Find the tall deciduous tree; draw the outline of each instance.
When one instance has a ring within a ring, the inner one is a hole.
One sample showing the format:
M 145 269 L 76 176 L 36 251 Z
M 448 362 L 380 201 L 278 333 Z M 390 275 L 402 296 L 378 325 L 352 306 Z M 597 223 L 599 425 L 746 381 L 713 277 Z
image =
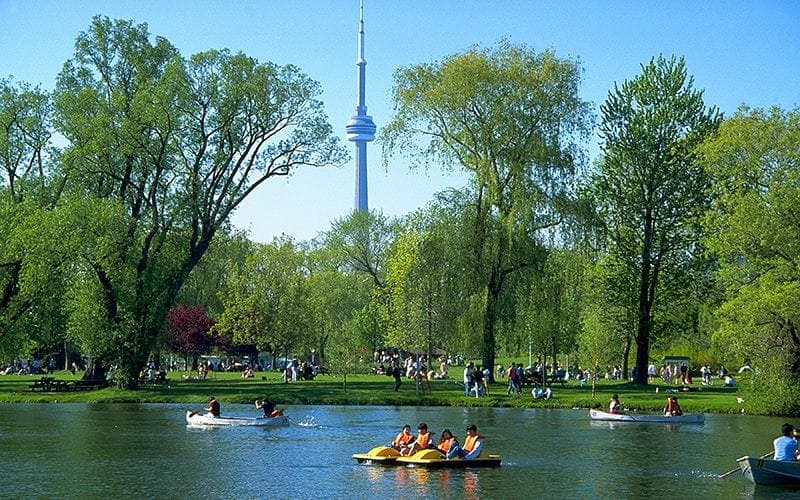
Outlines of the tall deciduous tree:
M 530 265 L 534 258 L 529 249 L 536 246 L 538 233 L 559 223 L 561 202 L 568 192 L 570 177 L 581 157 L 577 141 L 588 133 L 590 122 L 589 105 L 578 97 L 580 74 L 577 62 L 556 57 L 552 51 L 539 52 L 502 41 L 495 49 L 471 49 L 434 63 L 416 65 L 396 71 L 394 88 L 395 116 L 384 131 L 385 151 L 410 153 L 411 161 L 419 165 L 435 163 L 462 168 L 470 174 L 469 206 L 472 213 L 470 231 L 471 272 L 479 286 L 475 293 L 483 299 L 482 354 L 484 367 L 493 368 L 496 349 L 496 335 L 501 299 L 509 275 Z
M 319 100 L 320 86 L 291 65 L 282 67 L 223 50 L 212 50 L 184 59 L 166 39 L 158 37 L 152 43 L 146 26 L 96 16 L 89 29 L 78 37 L 74 56 L 59 74 L 56 94 L 57 124 L 69 144 L 65 153 L 65 168 L 75 176 L 74 190 L 104 201 L 121 219 L 114 233 L 115 244 L 102 253 L 95 252 L 82 259 L 74 304 L 87 305 L 101 320 L 88 323 L 72 321 L 72 332 L 88 342 L 101 332 L 122 339 L 113 350 L 96 354 L 121 362 L 120 378 L 132 386 L 183 283 L 209 247 L 214 235 L 246 197 L 269 178 L 286 175 L 300 166 L 320 166 L 340 161 L 345 153 L 332 134 Z
M 305 311 L 307 296 L 305 261 L 304 254 L 289 237 L 281 237 L 269 244 L 259 245 L 253 253 L 247 256 L 241 269 L 231 272 L 223 301 L 224 311 L 217 326 L 218 330 L 231 335 L 233 342 L 243 344 L 255 344 L 258 349 L 287 352 L 305 333 L 309 320 Z
M 720 262 L 719 276 L 725 287 L 725 300 L 719 312 L 720 326 L 714 339 L 732 352 L 742 362 L 749 358 L 758 371 L 753 392 L 747 399 L 764 411 L 780 414 L 798 414 L 800 408 L 796 395 L 797 385 L 800 381 L 800 182 L 800 109 L 785 111 L 776 108 L 768 111 L 743 109 L 722 124 L 718 134 L 701 146 L 703 163 L 714 179 L 714 204 L 707 218 L 708 236 L 706 242 Z
M 23 83 L 0 79 L 0 357 L 6 355 L 10 357 L 21 354 L 30 341 L 52 342 L 42 338 L 64 329 L 59 311 L 60 301 L 59 292 L 62 284 L 60 268 L 69 252 L 64 245 L 46 248 L 46 244 L 61 243 L 67 238 L 64 221 L 66 214 L 54 212 L 64 183 L 64 177 L 55 171 L 54 167 L 58 154 L 51 145 L 52 127 L 52 101 L 47 93 Z
M 610 252 L 627 266 L 630 273 L 638 277 L 638 300 L 636 344 L 637 383 L 646 385 L 653 319 L 653 310 L 659 286 L 666 276 L 687 267 L 696 254 L 700 219 L 708 205 L 708 178 L 696 160 L 695 148 L 718 126 L 721 117 L 715 107 L 706 107 L 702 92 L 693 88 L 693 79 L 687 75 L 684 59 L 657 57 L 642 67 L 641 75 L 614 88 L 601 108 L 602 157 L 593 181 L 598 205 L 610 239 Z

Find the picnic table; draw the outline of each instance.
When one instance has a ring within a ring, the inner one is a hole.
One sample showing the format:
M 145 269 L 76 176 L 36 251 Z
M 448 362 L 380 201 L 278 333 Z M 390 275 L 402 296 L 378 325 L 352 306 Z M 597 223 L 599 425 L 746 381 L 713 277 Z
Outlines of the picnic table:
M 68 381 L 57 379 L 50 377 L 43 376 L 42 378 L 33 382 L 30 387 L 32 392 L 39 390 L 43 392 L 61 392 L 69 390 L 68 385 Z

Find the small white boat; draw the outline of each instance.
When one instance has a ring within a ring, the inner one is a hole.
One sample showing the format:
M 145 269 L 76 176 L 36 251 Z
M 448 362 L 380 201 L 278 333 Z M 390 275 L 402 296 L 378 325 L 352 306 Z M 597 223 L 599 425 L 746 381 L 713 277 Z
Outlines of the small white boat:
M 186 410 L 186 421 L 188 425 L 197 426 L 255 426 L 268 427 L 288 425 L 289 421 L 288 417 L 284 415 L 273 417 L 244 417 L 230 416 L 232 417 L 222 416 L 216 417 L 208 413 L 194 412 Z
M 678 416 L 668 416 L 657 414 L 642 414 L 626 413 L 622 414 L 610 413 L 599 410 L 592 409 L 589 414 L 592 420 L 605 421 L 628 422 L 663 423 L 669 424 L 686 423 L 704 423 L 704 414 L 686 414 Z
M 761 485 L 800 485 L 800 462 L 796 461 L 780 461 L 750 456 L 745 456 L 736 460 L 744 476 L 751 480 L 754 484 Z

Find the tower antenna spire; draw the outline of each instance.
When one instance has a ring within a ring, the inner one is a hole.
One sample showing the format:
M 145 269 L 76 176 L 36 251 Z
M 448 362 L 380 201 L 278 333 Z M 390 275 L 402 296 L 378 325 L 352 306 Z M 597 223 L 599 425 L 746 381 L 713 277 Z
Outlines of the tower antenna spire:
M 360 0 L 359 14 L 358 51 L 356 64 L 357 68 L 357 101 L 356 114 L 351 116 L 346 126 L 347 139 L 355 143 L 356 148 L 355 163 L 355 199 L 354 210 L 361 210 L 368 211 L 367 180 L 367 164 L 366 143 L 373 141 L 376 128 L 371 116 L 367 115 L 367 108 L 365 102 L 365 86 L 366 74 L 365 70 L 366 62 L 364 55 L 364 0 Z

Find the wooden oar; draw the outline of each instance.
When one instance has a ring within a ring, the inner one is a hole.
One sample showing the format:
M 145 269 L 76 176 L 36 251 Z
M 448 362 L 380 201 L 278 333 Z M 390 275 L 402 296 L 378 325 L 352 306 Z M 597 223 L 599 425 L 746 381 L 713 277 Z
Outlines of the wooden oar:
M 741 470 L 739 466 L 719 476 L 720 479 L 728 476 L 732 474 Z M 762 459 L 767 458 L 773 456 L 775 452 L 773 451 L 771 452 L 766 454 L 758 458 Z

